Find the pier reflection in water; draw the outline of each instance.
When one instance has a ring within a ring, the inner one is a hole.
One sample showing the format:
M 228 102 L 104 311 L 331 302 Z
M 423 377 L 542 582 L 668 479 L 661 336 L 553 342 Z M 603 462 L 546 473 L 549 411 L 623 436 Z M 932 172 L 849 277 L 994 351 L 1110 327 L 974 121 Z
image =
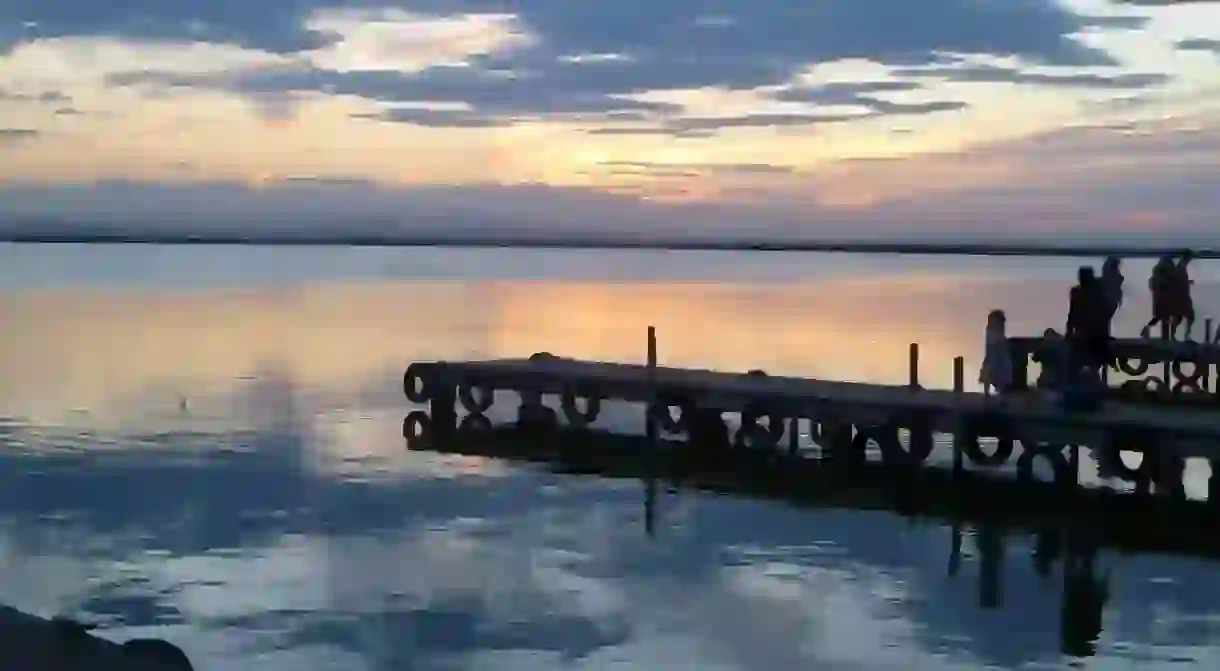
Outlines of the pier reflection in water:
M 404 422 L 404 436 L 410 449 L 506 459 L 546 465 L 551 471 L 609 478 L 638 478 L 643 485 L 644 529 L 650 537 L 655 535 L 658 479 L 674 488 L 772 501 L 814 510 L 884 510 L 916 520 L 937 520 L 951 529 L 948 575 L 955 578 L 962 569 L 964 526 L 972 527 L 978 577 L 978 606 L 984 609 L 1002 608 L 1007 535 L 1025 539 L 1030 543 L 1030 568 L 1044 580 L 1061 577 L 1061 605 L 1058 616 L 1060 653 L 1073 657 L 1092 657 L 1102 628 L 1102 611 L 1109 598 L 1109 570 L 1098 570 L 1099 551 L 1182 553 L 1218 559 L 1220 550 L 1212 537 L 1217 514 L 1201 502 L 1153 501 L 1105 491 L 1082 491 L 1064 499 L 1054 487 L 1020 483 L 984 475 L 964 481 L 940 470 L 906 471 L 887 464 L 864 465 L 847 474 L 833 464 L 801 458 L 781 458 L 755 451 L 717 452 L 714 445 L 640 438 L 579 429 L 541 429 L 537 426 L 497 427 L 470 423 L 448 438 L 424 429 L 431 420 L 417 411 Z
M 1017 668 L 1035 661 L 1056 669 L 1066 660 L 1062 640 L 1088 642 L 1102 613 L 1092 662 L 1147 665 L 1220 661 L 1215 622 L 1220 596 L 1209 560 L 1099 546 L 1092 575 L 1110 598 L 1064 599 L 1063 562 L 1079 538 L 992 518 L 962 520 L 957 576 L 947 576 L 955 536 L 952 516 L 911 521 L 886 509 L 792 507 L 781 503 L 657 486 L 652 538 L 647 536 L 640 481 L 564 474 L 510 460 L 407 450 L 402 439 L 402 371 L 413 360 L 514 356 L 545 349 L 587 358 L 640 360 L 644 325 L 658 325 L 666 364 L 902 382 L 908 342 L 921 341 L 928 386 L 948 386 L 953 355 L 977 366 L 985 310 L 1006 306 L 1015 331 L 1035 333 L 1062 311 L 1045 297 L 1067 290 L 1076 261 L 1031 277 L 1003 267 L 894 266 L 864 274 L 829 257 L 799 260 L 783 275 L 770 260 L 757 273 L 767 283 L 702 284 L 715 264 L 700 256 L 685 276 L 674 254 L 662 255 L 679 282 L 606 282 L 581 273 L 589 258 L 549 272 L 552 282 L 522 281 L 545 263 L 513 253 L 513 272 L 488 273 L 498 256 L 418 257 L 434 274 L 482 273 L 483 281 L 411 277 L 415 251 L 304 258 L 295 250 L 230 252 L 216 268 L 181 250 L 148 275 L 99 278 L 53 252 L 0 269 L 0 416 L 0 601 L 40 614 L 61 613 L 100 623 L 105 636 L 156 635 L 180 644 L 200 669 L 603 668 L 615 663 L 681 668 Z M 77 273 L 54 286 L 4 274 L 21 265 Z M 601 422 L 609 428 L 641 425 L 637 413 L 606 404 Z M 116 276 L 139 264 L 114 252 L 96 252 L 94 261 Z M 1207 472 L 1188 465 L 1187 491 L 1205 492 Z M 655 258 L 626 265 L 655 270 Z M 979 590 L 982 575 L 1000 589 Z M 1062 622 L 1082 622 L 1066 637 Z M 987 527 L 1002 540 L 978 538 Z

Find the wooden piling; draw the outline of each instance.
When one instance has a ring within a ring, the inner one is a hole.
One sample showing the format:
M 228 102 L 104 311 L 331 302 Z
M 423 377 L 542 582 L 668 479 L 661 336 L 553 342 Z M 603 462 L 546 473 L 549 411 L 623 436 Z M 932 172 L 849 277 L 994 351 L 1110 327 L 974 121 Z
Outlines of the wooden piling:
M 649 444 L 649 451 L 655 458 L 659 439 L 655 411 L 658 399 L 656 390 L 657 348 L 656 327 L 651 325 L 647 329 L 647 393 L 648 401 L 645 407 L 645 415 L 646 433 Z M 645 484 L 645 528 L 647 536 L 651 538 L 655 536 L 655 527 L 657 486 L 655 474 L 650 467 Z
M 650 441 L 655 443 L 657 437 L 656 414 L 657 396 L 656 392 L 657 350 L 656 326 L 649 325 L 647 329 L 646 380 L 646 395 L 647 399 L 645 416 L 646 434 Z
M 799 453 L 800 431 L 800 417 L 794 416 L 789 420 L 788 427 L 789 439 L 788 452 L 790 457 L 795 458 Z
M 650 325 L 647 329 L 647 364 L 650 374 L 655 377 L 655 372 L 657 365 L 657 346 L 656 327 Z
M 914 342 L 909 345 L 908 367 L 909 371 L 909 387 L 916 389 L 920 387 L 919 380 L 919 344 Z
M 960 407 L 961 399 L 957 398 L 955 404 L 956 408 L 953 437 L 953 475 L 958 476 L 964 472 L 964 462 L 962 446 L 964 423 Z M 960 356 L 954 358 L 953 381 L 955 394 L 960 395 L 964 393 L 964 358 Z

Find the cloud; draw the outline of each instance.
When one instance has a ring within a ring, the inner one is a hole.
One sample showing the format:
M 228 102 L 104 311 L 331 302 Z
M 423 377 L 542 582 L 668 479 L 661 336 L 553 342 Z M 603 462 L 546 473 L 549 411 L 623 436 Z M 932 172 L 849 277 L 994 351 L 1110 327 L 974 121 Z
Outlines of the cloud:
M 792 86 L 774 94 L 773 98 L 780 101 L 810 103 L 822 105 L 840 105 L 851 106 L 862 105 L 867 96 L 878 93 L 915 91 L 921 88 L 921 84 L 913 81 L 873 81 L 869 82 L 832 82 L 811 86 Z
M 597 128 L 586 131 L 595 134 L 643 135 L 662 134 L 683 137 L 706 137 L 726 129 L 737 128 L 788 127 L 814 127 L 826 125 L 836 125 L 881 117 L 922 115 L 966 109 L 969 105 L 960 101 L 937 101 L 917 103 L 897 103 L 862 96 L 856 99 L 857 104 L 865 108 L 861 113 L 754 113 L 720 116 L 678 116 L 668 119 L 658 126 L 646 126 L 630 128 Z
M 760 127 L 806 126 L 825 124 L 836 124 L 859 120 L 870 116 L 865 114 L 804 114 L 782 113 L 758 113 L 734 116 L 700 117 L 682 117 L 669 122 L 663 127 L 674 133 L 717 131 L 727 128 Z
M 308 61 L 319 69 L 342 72 L 359 71 L 383 71 L 416 72 L 438 64 L 459 65 L 474 56 L 485 56 L 531 46 L 535 40 L 512 14 L 471 14 L 443 17 L 429 17 L 394 9 L 369 10 L 347 9 L 328 9 L 315 12 L 305 23 L 305 29 L 334 37 L 333 43 L 308 55 Z
M 362 114 L 353 114 L 353 118 L 394 123 L 404 123 L 428 127 L 473 128 L 496 127 L 502 123 L 493 117 L 479 116 L 465 110 L 416 108 L 395 108 L 378 113 Z
M 166 3 L 155 0 L 135 0 L 121 4 L 83 2 L 79 0 L 49 0 L 40 3 L 10 2 L 0 3 L 0 24 L 31 26 L 15 37 L 17 42 L 50 38 L 90 36 L 120 40 L 221 43 L 284 54 L 322 46 L 334 39 L 306 30 L 302 24 L 301 10 L 322 4 L 314 0 L 299 3 L 277 0 L 259 3 L 248 3 L 235 0 L 185 0 L 181 2 Z
M 33 140 L 39 136 L 38 130 L 23 128 L 0 128 L 0 147 L 5 146 L 9 146 Z
M 982 64 L 959 67 L 927 67 L 898 69 L 893 72 L 895 77 L 936 78 L 953 82 L 1026 84 L 1042 86 L 1058 86 L 1106 89 L 1142 89 L 1164 83 L 1170 79 L 1166 75 L 1155 73 L 1129 73 L 1106 75 L 1088 72 L 1052 73 L 1027 71 L 1016 68 Z
M 143 14 L 110 15 L 102 9 L 57 11 L 66 0 L 29 8 L 21 18 L 38 22 L 40 33 L 78 33 L 167 40 L 176 24 L 180 39 L 223 41 L 234 47 L 287 56 L 257 65 L 191 73 L 159 67 L 155 59 L 109 76 L 112 84 L 211 87 L 258 97 L 299 91 L 349 95 L 394 106 L 432 102 L 466 104 L 469 114 L 386 111 L 380 118 L 418 120 L 427 125 L 487 126 L 516 120 L 636 112 L 654 113 L 667 122 L 680 113 L 671 105 L 639 102 L 640 93 L 717 87 L 736 91 L 785 85 L 810 64 L 859 59 L 896 68 L 939 64 L 969 56 L 1011 58 L 1021 62 L 1079 68 L 1117 65 L 1107 52 L 1076 39 L 1079 33 L 1093 27 L 1139 27 L 1144 18 L 1081 16 L 1050 0 L 975 2 L 971 0 L 880 1 L 829 0 L 811 5 L 773 0 L 725 0 L 713 12 L 696 0 L 641 2 L 530 0 L 508 6 L 494 0 L 402 0 L 389 10 L 356 4 L 342 10 L 326 8 L 317 1 L 266 0 L 257 8 L 231 0 L 188 0 L 176 16 L 197 18 L 191 30 L 167 8 L 149 6 Z M 822 104 L 837 94 L 881 114 L 917 114 L 961 108 L 956 102 L 900 103 L 867 98 L 865 94 L 910 89 L 902 82 L 888 82 L 867 91 L 865 87 L 822 90 L 822 100 L 795 91 L 787 95 Z M 792 115 L 767 117 L 737 115 L 733 121 L 702 120 L 667 127 L 670 134 L 732 127 L 805 124 Z
M 0 102 L 26 102 L 52 104 L 59 103 L 71 103 L 71 98 L 63 93 L 52 91 L 48 91 L 35 94 L 12 91 L 4 88 L 0 88 Z
M 1117 4 L 1144 7 L 1167 7 L 1181 5 L 1216 4 L 1219 0 L 1114 0 Z
M 623 174 L 639 174 L 651 176 L 698 176 L 705 173 L 724 175 L 728 174 L 757 175 L 789 174 L 795 171 L 792 166 L 779 165 L 767 163 L 667 163 L 636 161 L 602 161 L 598 165 Z
M 1202 51 L 1211 52 L 1220 56 L 1220 39 L 1200 38 L 1194 38 L 1180 41 L 1176 43 L 1177 48 L 1184 51 Z
M 124 40 L 104 35 L 78 35 L 43 39 L 19 43 L 6 53 L 0 50 L 0 83 L 11 86 L 13 82 L 24 82 L 37 90 L 54 87 L 52 91 L 43 91 L 33 95 L 50 98 L 46 102 L 67 102 L 57 96 L 73 93 L 75 88 L 105 85 L 108 77 L 120 73 L 134 73 L 150 71 L 187 76 L 203 76 L 207 74 L 285 63 L 283 58 L 267 52 L 247 49 L 224 43 Z
M 834 0 L 809 6 L 774 0 L 729 0 L 717 4 L 713 17 L 703 1 L 570 3 L 562 0 L 530 0 L 506 5 L 499 0 L 397 0 L 391 13 L 437 17 L 502 16 L 507 6 L 540 39 L 544 50 L 564 55 L 583 53 L 631 53 L 639 60 L 641 77 L 650 71 L 670 69 L 684 60 L 714 59 L 709 65 L 732 66 L 730 79 L 760 82 L 796 63 L 866 57 L 883 62 L 922 60 L 937 52 L 1005 54 L 1070 65 L 1110 63 L 1110 58 L 1069 38 L 1089 26 L 1115 25 L 1115 18 L 1082 17 L 1049 0 L 980 3 L 969 0 L 928 0 L 918 3 L 889 0 L 866 2 Z M 138 0 L 120 5 L 88 3 L 77 0 L 49 0 L 38 3 L 4 3 L 0 8 L 0 23 L 35 25 L 23 38 L 92 35 L 149 40 L 210 41 L 285 54 L 329 47 L 342 40 L 342 19 L 377 13 L 378 3 L 357 2 L 337 11 L 321 0 L 269 0 L 253 4 L 239 0 L 188 0 L 172 3 Z M 327 12 L 335 20 L 318 22 Z
M 584 132 L 590 135 L 619 136 L 664 136 L 689 139 L 711 138 L 717 134 L 715 130 L 677 130 L 673 128 L 654 126 L 639 126 L 637 127 L 601 127 L 589 128 Z

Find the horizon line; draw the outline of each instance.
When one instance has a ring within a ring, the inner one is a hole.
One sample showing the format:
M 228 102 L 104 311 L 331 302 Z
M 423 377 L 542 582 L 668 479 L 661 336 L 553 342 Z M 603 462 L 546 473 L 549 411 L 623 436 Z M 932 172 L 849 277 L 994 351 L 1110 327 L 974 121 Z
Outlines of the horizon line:
M 23 244 L 171 245 L 340 247 L 481 248 L 708 251 L 990 256 L 1099 257 L 1155 258 L 1179 254 L 1188 248 L 1195 259 L 1220 259 L 1220 248 L 1193 248 L 1187 245 L 1166 246 L 1116 245 L 942 242 L 881 242 L 841 240 L 755 240 L 739 238 L 707 239 L 659 238 L 649 240 L 637 240 L 609 237 L 541 236 L 463 236 L 311 233 L 292 234 L 272 233 L 243 234 L 222 232 L 184 233 L 160 231 L 138 232 L 32 232 L 0 231 L 0 243 Z

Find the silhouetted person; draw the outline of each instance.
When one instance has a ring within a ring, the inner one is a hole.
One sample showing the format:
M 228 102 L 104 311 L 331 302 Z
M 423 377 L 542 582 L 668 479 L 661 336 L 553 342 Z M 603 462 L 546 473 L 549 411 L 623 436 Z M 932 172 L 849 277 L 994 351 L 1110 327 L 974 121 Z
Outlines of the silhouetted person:
M 985 335 L 985 356 L 980 370 L 979 381 L 983 388 L 984 395 L 989 397 L 993 391 L 998 395 L 1002 395 L 1011 385 L 1013 364 L 1006 334 L 1006 314 L 1001 310 L 993 310 L 989 313 Z
M 1184 250 L 1175 266 L 1174 283 L 1174 312 L 1175 320 L 1171 326 L 1171 337 L 1181 323 L 1185 323 L 1184 341 L 1191 339 L 1196 316 L 1193 301 L 1191 287 L 1194 281 L 1190 279 L 1188 267 L 1193 257 L 1191 250 Z
M 1108 364 L 1110 345 L 1109 307 L 1101 285 L 1091 267 L 1085 266 L 1078 270 L 1078 283 L 1070 290 L 1069 313 L 1066 328 L 1066 337 L 1069 353 L 1071 372 L 1074 376 L 1084 370 L 1094 373 L 1100 368 Z
M 1040 373 L 1035 385 L 1040 389 L 1053 390 L 1062 389 L 1068 375 L 1069 357 L 1065 340 L 1063 336 L 1053 328 L 1047 328 L 1043 334 L 1043 339 L 1031 356 L 1032 360 L 1040 365 Z
M 1115 315 L 1121 307 L 1123 300 L 1123 286 L 1125 279 L 1121 271 L 1121 259 L 1111 256 L 1106 259 L 1102 266 L 1101 281 L 1102 289 L 1105 296 L 1111 324 Z
M 1184 250 L 1176 263 L 1171 255 L 1162 257 L 1154 267 L 1149 279 L 1149 286 L 1153 302 L 1153 316 L 1140 332 L 1142 337 L 1150 337 L 1151 329 L 1158 324 L 1162 325 L 1169 338 L 1173 338 L 1178 327 L 1184 320 L 1187 326 L 1185 338 L 1189 338 L 1196 318 L 1191 293 L 1191 281 L 1189 277 L 1188 266 L 1192 258 L 1191 250 Z

